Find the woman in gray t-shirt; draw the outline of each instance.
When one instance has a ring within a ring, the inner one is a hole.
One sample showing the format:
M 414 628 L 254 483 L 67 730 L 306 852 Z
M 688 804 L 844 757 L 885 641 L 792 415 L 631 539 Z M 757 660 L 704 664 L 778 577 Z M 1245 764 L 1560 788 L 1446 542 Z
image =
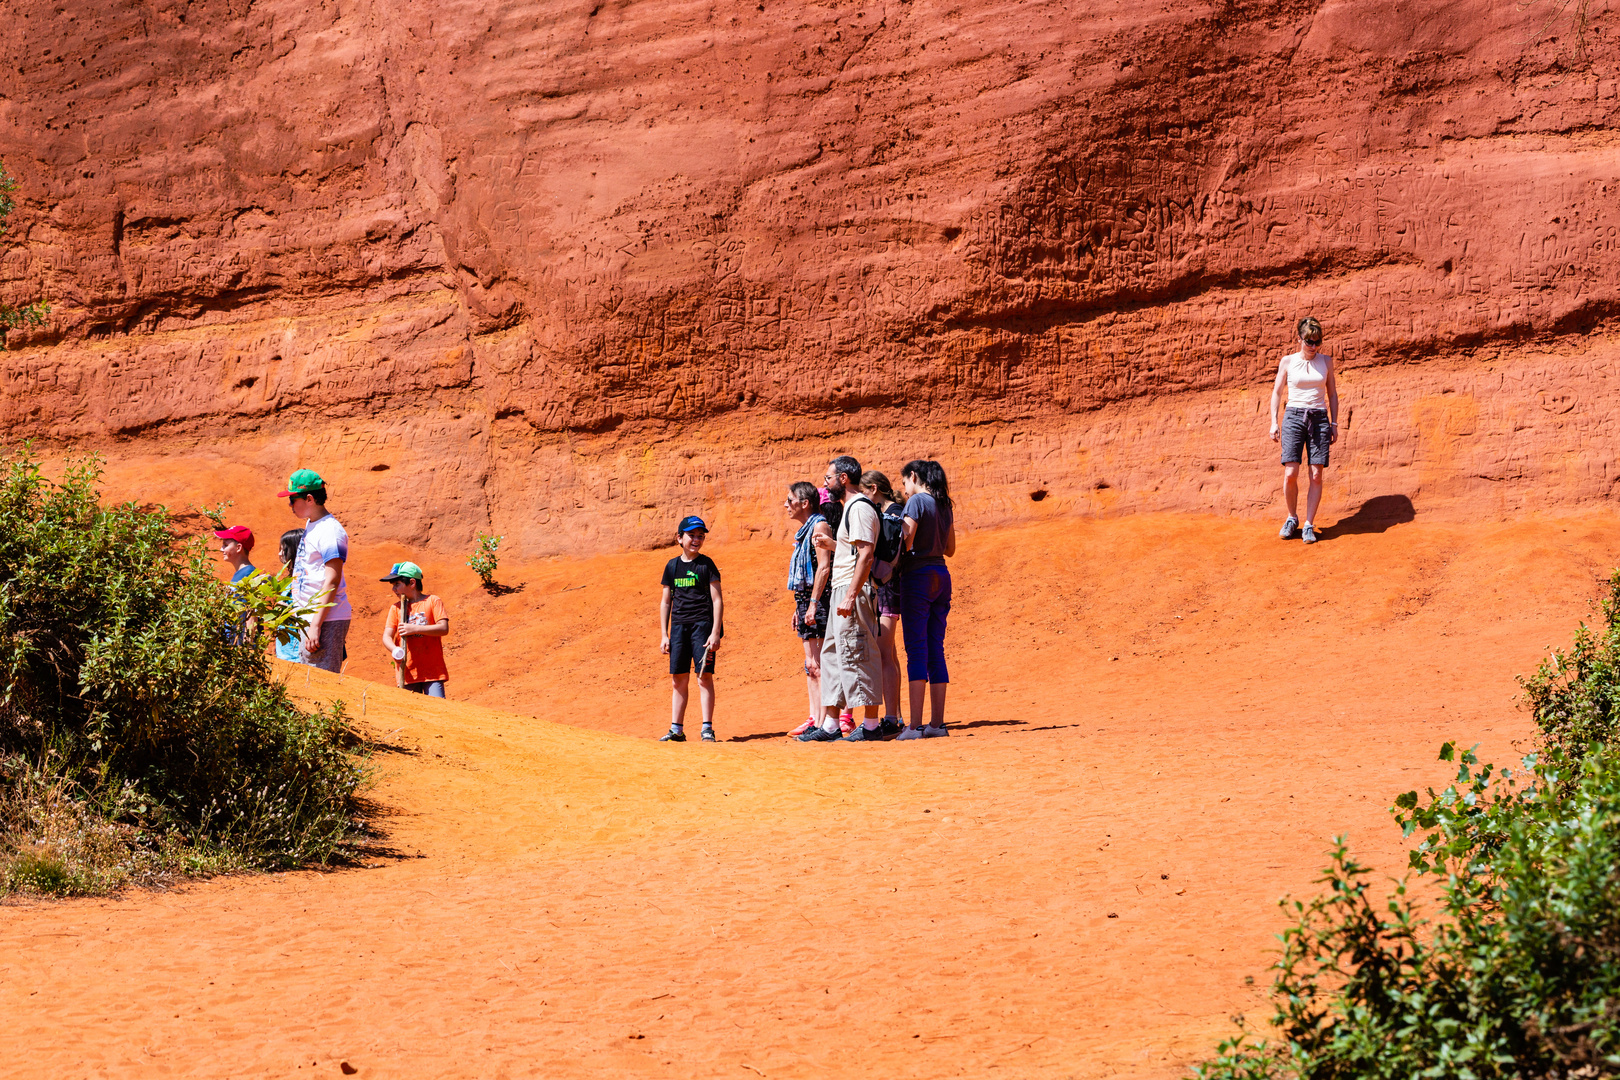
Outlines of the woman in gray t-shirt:
M 948 735 L 943 716 L 948 676 L 943 644 L 951 598 L 951 576 L 944 560 L 955 552 L 954 511 L 944 470 L 937 461 L 915 460 L 905 466 L 900 477 L 907 498 L 902 521 L 906 553 L 902 560 L 902 628 L 906 651 L 910 712 L 909 725 L 896 741 Z M 930 721 L 925 727 L 921 722 L 925 691 L 930 701 Z

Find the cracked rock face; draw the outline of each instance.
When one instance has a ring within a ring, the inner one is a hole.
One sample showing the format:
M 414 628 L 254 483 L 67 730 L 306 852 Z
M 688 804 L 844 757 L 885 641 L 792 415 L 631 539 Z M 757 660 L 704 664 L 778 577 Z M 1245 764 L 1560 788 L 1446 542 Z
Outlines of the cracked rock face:
M 1270 513 L 1279 474 L 1264 415 L 1272 376 L 1302 314 L 1320 317 L 1340 367 L 1346 426 L 1329 479 L 1330 508 L 1400 494 L 1424 513 L 1499 513 L 1603 499 L 1620 474 L 1610 413 L 1620 391 L 1620 355 L 1598 334 L 1620 302 L 1619 50 L 1609 26 L 1576 11 L 1498 2 L 1223 5 L 872 2 L 411 4 L 156 0 L 153 4 L 22 5 L 0 67 L 0 156 L 22 184 L 0 276 L 7 298 L 52 300 L 48 327 L 11 333 L 0 413 L 5 432 L 149 459 L 208 450 L 271 479 L 308 464 L 354 494 L 350 526 L 399 543 L 460 542 L 491 522 L 530 554 L 661 542 L 682 512 L 713 514 L 721 536 L 775 529 L 780 490 L 846 449 L 893 475 L 913 456 L 945 461 L 969 518 L 982 524 L 1085 511 L 1165 508 Z M 385 513 L 373 500 L 409 477 L 421 514 Z

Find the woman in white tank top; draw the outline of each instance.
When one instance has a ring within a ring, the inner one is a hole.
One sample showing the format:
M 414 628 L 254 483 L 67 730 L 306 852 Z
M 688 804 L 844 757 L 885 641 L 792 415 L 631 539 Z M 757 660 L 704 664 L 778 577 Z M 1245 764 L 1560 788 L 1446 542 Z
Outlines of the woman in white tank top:
M 1339 406 L 1334 366 L 1331 357 L 1318 351 L 1322 341 L 1322 325 L 1313 317 L 1306 317 L 1296 325 L 1301 351 L 1281 358 L 1273 390 L 1270 412 L 1270 438 L 1281 443 L 1284 472 L 1284 491 L 1288 516 L 1279 534 L 1282 539 L 1292 539 L 1299 529 L 1305 544 L 1317 542 L 1314 517 L 1320 503 L 1323 485 L 1323 471 L 1329 463 L 1330 445 L 1337 440 L 1337 417 Z M 1305 519 L 1301 530 L 1298 512 L 1298 476 L 1302 458 L 1307 458 L 1310 470 Z M 1288 395 L 1280 426 L 1278 412 L 1285 387 Z

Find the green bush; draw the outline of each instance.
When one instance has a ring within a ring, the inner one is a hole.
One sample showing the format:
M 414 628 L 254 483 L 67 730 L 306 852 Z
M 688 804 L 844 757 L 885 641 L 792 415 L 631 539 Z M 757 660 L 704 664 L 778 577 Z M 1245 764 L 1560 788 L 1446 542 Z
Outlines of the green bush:
M 499 564 L 498 548 L 505 537 L 479 532 L 476 537 L 473 554 L 468 557 L 467 564 L 479 576 L 485 590 L 497 590 L 494 576 Z
M 202 540 L 179 541 L 166 510 L 102 504 L 98 498 L 99 464 L 93 459 L 71 462 L 62 481 L 51 484 L 25 449 L 6 464 L 0 482 L 0 755 L 13 765 L 0 771 L 0 798 L 13 804 L 5 848 L 19 858 L 30 841 L 21 806 L 31 801 L 18 777 L 46 777 L 109 823 L 132 826 L 149 849 L 182 844 L 192 865 L 285 866 L 332 861 L 355 834 L 355 797 L 367 774 L 341 709 L 308 713 L 296 706 L 270 672 L 262 630 L 239 634 L 242 604 L 258 601 L 217 581 Z M 57 880 L 43 855 L 32 874 L 40 881 Z
M 1542 731 L 1542 748 L 1516 777 L 1445 744 L 1440 758 L 1458 762 L 1456 781 L 1441 792 L 1407 792 L 1392 809 L 1407 836 L 1422 835 L 1409 857 L 1410 872 L 1438 880 L 1439 905 L 1433 922 L 1421 917 L 1403 882 L 1381 897 L 1340 840 L 1320 881 L 1326 890 L 1310 902 L 1283 901 L 1293 923 L 1284 933 L 1271 994 L 1275 1008 L 1269 1040 L 1248 1033 L 1220 1045 L 1218 1056 L 1195 1070 L 1204 1080 L 1336 1080 L 1427 1077 L 1475 1080 L 1620 1076 L 1620 754 L 1612 749 L 1620 680 L 1620 577 L 1616 572 L 1601 607 L 1605 625 L 1599 634 L 1580 626 L 1570 653 L 1556 653 L 1524 684 L 1525 699 Z
M 1583 623 L 1578 627 L 1570 651 L 1556 651 L 1539 665 L 1535 676 L 1520 679 L 1524 700 L 1540 729 L 1543 743 L 1578 761 L 1592 744 L 1611 744 L 1620 711 L 1620 569 L 1609 577 L 1607 594 L 1599 603 L 1602 628 L 1596 632 Z

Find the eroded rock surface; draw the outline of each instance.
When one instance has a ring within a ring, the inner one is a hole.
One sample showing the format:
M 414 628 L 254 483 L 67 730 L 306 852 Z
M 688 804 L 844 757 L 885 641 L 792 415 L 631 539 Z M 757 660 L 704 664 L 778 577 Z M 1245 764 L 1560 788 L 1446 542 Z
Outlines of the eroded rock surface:
M 1274 501 L 1278 474 L 1263 415 L 1271 374 L 1302 313 L 1323 319 L 1352 416 L 1329 488 L 1338 505 L 1400 493 L 1428 512 L 1498 513 L 1605 498 L 1620 475 L 1620 354 L 1603 336 L 1620 296 L 1619 48 L 1606 6 L 1492 0 L 1416 3 L 877 2 L 708 4 L 672 0 L 462 3 L 129 0 L 64 6 L 24 2 L 0 54 L 0 156 L 23 185 L 0 281 L 9 299 L 51 298 L 49 327 L 11 335 L 0 408 L 4 431 L 152 459 L 209 448 L 274 478 L 311 464 L 352 494 L 349 525 L 398 542 L 460 541 L 491 521 L 527 553 L 657 541 L 680 512 L 710 512 L 727 535 L 772 526 L 780 489 L 846 447 L 892 472 L 913 455 L 946 460 L 968 515 L 985 522 L 1087 510 L 1181 508 L 1249 512 Z M 378 505 L 404 483 L 421 512 Z

